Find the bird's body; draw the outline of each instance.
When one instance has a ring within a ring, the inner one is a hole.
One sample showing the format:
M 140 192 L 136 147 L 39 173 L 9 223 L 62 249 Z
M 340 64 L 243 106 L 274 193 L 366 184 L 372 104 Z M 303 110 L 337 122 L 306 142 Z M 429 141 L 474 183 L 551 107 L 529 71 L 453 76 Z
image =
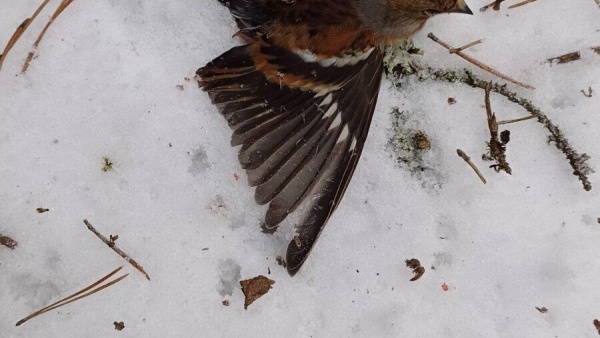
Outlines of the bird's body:
M 256 187 L 255 197 L 258 204 L 269 204 L 265 222 L 266 228 L 274 228 L 292 212 L 298 210 L 302 217 L 297 227 L 298 235 L 289 243 L 287 255 L 288 271 L 293 275 L 304 262 L 324 226 L 341 200 L 354 171 L 365 142 L 376 103 L 382 74 L 382 47 L 409 37 L 421 28 L 431 15 L 446 12 L 470 12 L 462 0 L 218 0 L 230 9 L 241 30 L 238 34 L 247 44 L 233 48 L 197 71 L 199 84 L 210 96 L 233 130 L 232 145 L 241 145 L 239 161 L 248 174 L 249 184 Z

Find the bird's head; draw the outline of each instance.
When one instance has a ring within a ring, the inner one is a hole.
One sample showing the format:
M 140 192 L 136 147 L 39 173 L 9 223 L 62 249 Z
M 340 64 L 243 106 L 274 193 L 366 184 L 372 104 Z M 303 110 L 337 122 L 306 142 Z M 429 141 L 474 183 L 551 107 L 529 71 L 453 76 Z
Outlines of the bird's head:
M 375 33 L 384 39 L 395 40 L 406 39 L 421 29 L 429 18 L 438 14 L 453 13 L 474 14 L 463 0 L 351 0 L 351 1 L 363 23 L 375 31 Z

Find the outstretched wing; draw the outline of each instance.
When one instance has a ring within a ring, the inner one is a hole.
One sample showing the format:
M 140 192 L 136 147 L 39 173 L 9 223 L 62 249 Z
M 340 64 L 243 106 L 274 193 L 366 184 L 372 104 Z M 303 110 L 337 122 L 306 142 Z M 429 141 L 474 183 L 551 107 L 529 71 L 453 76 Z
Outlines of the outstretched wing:
M 288 272 L 293 275 L 302 265 L 327 221 L 340 202 L 355 169 L 366 139 L 378 95 L 382 71 L 382 52 L 375 47 L 341 57 L 322 59 L 308 52 L 294 52 L 270 44 L 267 38 L 259 34 L 253 37 L 245 36 L 251 44 L 234 48 L 197 71 L 199 84 L 205 90 L 233 130 L 232 146 L 241 145 L 239 161 L 247 173 L 250 185 L 256 187 L 255 198 L 258 204 L 269 204 L 265 221 L 267 228 L 274 228 L 297 208 L 303 219 L 297 227 L 298 235 L 289 245 L 287 255 Z

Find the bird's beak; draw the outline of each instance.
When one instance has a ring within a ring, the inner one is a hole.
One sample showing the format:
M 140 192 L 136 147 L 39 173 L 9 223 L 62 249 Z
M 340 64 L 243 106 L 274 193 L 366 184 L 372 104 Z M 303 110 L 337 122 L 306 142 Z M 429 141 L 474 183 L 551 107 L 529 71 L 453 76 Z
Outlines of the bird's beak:
M 448 12 L 451 13 L 459 13 L 473 15 L 473 13 L 464 0 L 458 0 L 456 6 Z

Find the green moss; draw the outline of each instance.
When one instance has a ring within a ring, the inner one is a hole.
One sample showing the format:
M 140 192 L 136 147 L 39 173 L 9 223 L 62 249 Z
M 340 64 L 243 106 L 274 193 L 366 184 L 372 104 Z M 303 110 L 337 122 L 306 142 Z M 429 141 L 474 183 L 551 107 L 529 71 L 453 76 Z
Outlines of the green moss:
M 104 166 L 102 167 L 102 171 L 106 173 L 107 172 L 109 172 L 113 170 L 113 164 L 109 158 L 105 157 L 103 157 Z

